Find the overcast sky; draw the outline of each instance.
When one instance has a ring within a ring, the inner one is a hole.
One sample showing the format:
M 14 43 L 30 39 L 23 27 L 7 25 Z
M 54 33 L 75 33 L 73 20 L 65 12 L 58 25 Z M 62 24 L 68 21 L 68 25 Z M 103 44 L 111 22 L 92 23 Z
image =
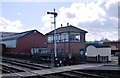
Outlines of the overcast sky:
M 42 33 L 44 34 L 49 32 L 49 31 L 53 30 L 53 25 L 50 23 L 53 22 L 53 16 L 51 15 L 47 15 L 46 12 L 49 11 L 53 11 L 54 7 L 55 8 L 58 15 L 56 19 L 57 21 L 57 29 L 62 23 L 64 27 L 65 26 L 69 23 L 72 25 L 85 30 L 89 32 L 87 33 L 86 37 L 86 40 L 89 41 L 99 40 L 103 38 L 107 38 L 111 40 L 117 40 L 118 38 L 118 0 L 77 0 L 59 0 L 61 1 L 55 0 L 22 0 L 17 0 L 17 3 L 16 0 L 5 0 L 0 3 L 0 31 L 16 32 L 20 32 L 29 30 L 36 29 Z

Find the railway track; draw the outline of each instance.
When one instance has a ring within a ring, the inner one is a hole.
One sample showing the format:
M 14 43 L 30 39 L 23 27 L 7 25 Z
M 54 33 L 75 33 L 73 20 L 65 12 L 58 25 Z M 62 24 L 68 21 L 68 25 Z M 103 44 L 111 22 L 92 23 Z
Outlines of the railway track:
M 11 65 L 21 66 L 19 67 L 24 67 L 34 70 L 42 70 L 44 68 L 40 67 L 39 67 L 27 64 L 17 62 L 13 61 L 4 61 L 2 62 L 13 64 Z
M 1 66 L 5 66 L 7 69 L 7 67 L 10 68 L 16 69 L 24 71 L 32 71 L 33 69 L 28 68 L 20 66 L 15 65 L 8 63 L 1 63 Z M 2 68 L 3 68 L 4 67 L 2 67 Z
M 108 77 L 107 77 L 100 75 L 93 74 L 81 72 L 82 71 L 67 71 L 65 72 L 57 73 L 45 75 L 41 76 L 29 77 L 24 77 L 27 78 L 110 78 Z
M 30 63 L 25 61 L 8 58 L 4 58 L 3 56 L 2 61 L 0 64 L 2 67 L 2 69 L 0 69 L 4 72 L 2 73 L 10 73 L 23 72 L 27 72 L 25 71 L 30 72 L 34 70 L 37 70 L 50 69 L 50 68 L 51 67 L 40 64 Z
M 0 69 L 1 70 L 5 72 L 6 73 L 10 73 L 10 74 L 14 73 L 12 74 L 19 76 L 19 78 L 120 78 L 119 74 L 119 70 L 117 71 L 115 71 L 115 72 L 111 70 L 110 73 L 104 70 L 89 70 L 85 69 L 87 70 L 83 69 L 84 70 L 80 69 L 72 69 L 71 71 L 71 67 L 74 68 L 74 66 L 70 66 L 69 68 L 69 66 L 65 67 L 57 68 L 50 69 L 50 68 L 51 67 L 40 64 L 38 64 L 27 62 L 20 60 L 14 59 L 8 58 L 10 59 L 4 58 L 2 59 L 3 63 L 0 63 L 0 65 L 1 65 L 3 69 Z M 112 76 L 108 75 L 113 73 L 114 72 L 114 76 L 110 75 Z M 6 77 L 4 73 L 4 77 L 2 78 L 8 78 L 10 77 Z M 43 69 L 47 69 L 49 70 L 41 70 Z M 77 67 L 76 65 L 75 67 L 79 68 L 79 66 Z M 80 65 L 80 67 L 82 66 L 84 65 Z M 86 67 L 88 67 L 87 65 Z
M 14 67 L 10 67 L 3 65 L 2 64 L 2 69 L 1 69 L 3 73 L 14 73 L 19 72 L 23 72 L 23 70 L 12 68 Z
M 2 61 L 7 61 L 5 60 L 12 62 L 20 63 L 33 66 L 40 67 L 43 69 L 47 69 L 51 67 L 41 64 L 34 63 L 30 63 L 30 61 L 25 61 L 16 59 L 10 58 L 3 58 Z

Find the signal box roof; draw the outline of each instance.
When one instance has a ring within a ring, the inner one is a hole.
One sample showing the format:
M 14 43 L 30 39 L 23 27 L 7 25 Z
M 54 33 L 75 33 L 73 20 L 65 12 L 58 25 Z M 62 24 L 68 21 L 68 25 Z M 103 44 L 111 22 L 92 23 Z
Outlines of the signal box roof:
M 81 29 L 71 25 L 69 26 L 61 27 L 56 29 L 56 34 L 63 33 L 68 33 L 66 32 L 72 33 L 70 32 L 75 33 L 89 33 L 86 31 Z M 54 30 L 50 32 L 45 35 L 53 35 L 54 34 Z

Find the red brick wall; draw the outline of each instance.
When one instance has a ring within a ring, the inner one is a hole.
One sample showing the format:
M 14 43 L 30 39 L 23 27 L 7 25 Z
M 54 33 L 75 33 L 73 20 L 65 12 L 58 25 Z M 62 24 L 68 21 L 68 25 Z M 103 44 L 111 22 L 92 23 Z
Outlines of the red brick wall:
M 79 42 L 70 42 L 70 51 L 74 54 L 78 54 L 80 51 L 80 49 L 84 49 L 85 51 L 85 34 L 82 33 L 81 36 L 81 41 Z M 57 48 L 62 49 L 63 49 L 63 53 L 64 51 L 66 55 L 67 54 L 69 50 L 69 43 L 67 42 L 58 42 L 57 44 Z M 54 48 L 54 44 L 52 44 L 48 43 L 48 52 L 51 52 L 51 48 L 52 50 Z
M 120 50 L 120 42 L 105 42 L 104 44 L 112 46 L 114 46 L 119 49 L 117 50 Z
M 5 50 L 5 54 L 10 54 L 8 53 L 12 54 L 11 53 L 13 54 L 16 53 L 16 48 L 6 48 Z
M 76 53 L 80 52 L 80 49 L 85 49 L 85 44 L 83 43 L 72 42 L 74 43 L 70 43 L 70 50 L 72 53 Z M 63 49 L 63 51 L 67 53 L 69 48 L 69 43 L 57 43 L 57 48 L 61 49 L 59 48 Z M 53 44 L 48 44 L 48 49 L 49 53 L 54 46 Z
M 27 54 L 31 53 L 31 48 L 43 48 L 47 47 L 46 42 L 46 37 L 43 35 L 39 33 L 35 33 L 33 32 L 29 34 L 19 39 L 18 38 L 17 45 L 16 44 L 17 48 L 16 48 L 19 53 L 24 53 L 22 54 L 26 53 L 25 54 L 29 53 Z
M 47 48 L 46 41 L 46 37 L 43 35 L 37 32 L 36 33 L 32 32 L 28 34 L 23 37 L 19 38 L 16 42 L 16 48 L 8 48 L 7 47 L 6 52 L 10 52 L 11 54 L 11 51 L 13 55 L 15 53 L 26 54 L 30 54 L 31 52 L 31 48 Z

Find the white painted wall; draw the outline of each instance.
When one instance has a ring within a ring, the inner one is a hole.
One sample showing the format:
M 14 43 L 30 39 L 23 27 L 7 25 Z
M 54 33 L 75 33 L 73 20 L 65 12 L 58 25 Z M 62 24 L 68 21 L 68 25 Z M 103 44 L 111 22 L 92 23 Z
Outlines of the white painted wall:
M 111 61 L 111 47 L 106 47 L 108 48 L 104 47 L 106 48 L 97 48 L 93 46 L 88 46 L 87 49 L 86 53 L 87 51 L 87 56 L 99 56 L 97 55 L 104 56 L 108 56 L 108 60 Z
M 6 41 L 3 41 L 1 42 L 5 44 L 7 48 L 16 48 L 16 40 L 10 40 Z
M 87 56 L 96 56 L 97 55 L 96 48 L 93 46 L 89 46 L 88 45 L 87 49 L 86 53 L 87 51 Z

